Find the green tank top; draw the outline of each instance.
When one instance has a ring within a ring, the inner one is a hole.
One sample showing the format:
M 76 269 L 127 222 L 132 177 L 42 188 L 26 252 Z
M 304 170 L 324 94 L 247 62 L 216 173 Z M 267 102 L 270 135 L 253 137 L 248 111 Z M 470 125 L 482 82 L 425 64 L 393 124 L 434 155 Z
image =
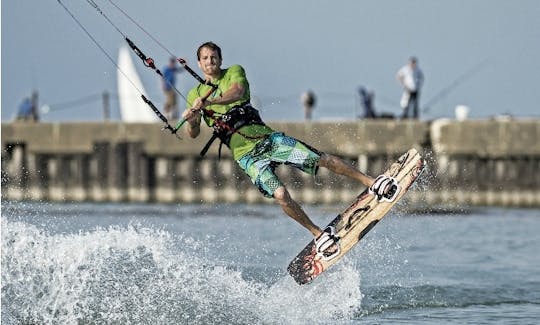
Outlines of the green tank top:
M 244 95 L 238 101 L 225 105 L 220 105 L 216 104 L 207 106 L 206 108 L 220 114 L 224 114 L 233 107 L 249 101 L 250 97 L 249 84 L 243 68 L 239 65 L 235 65 L 223 70 L 220 78 L 211 81 L 219 87 L 210 95 L 209 100 L 221 96 L 222 93 L 229 89 L 233 83 L 240 83 L 245 89 Z M 249 125 L 241 128 L 231 137 L 230 146 L 234 160 L 238 160 L 247 153 L 251 151 L 256 145 L 260 141 L 266 136 L 274 132 L 270 127 L 261 125 Z M 211 90 L 211 86 L 199 84 L 190 90 L 187 97 L 188 105 L 189 109 L 191 104 L 196 98 L 205 96 Z M 214 125 L 214 120 L 206 116 L 204 118 L 206 124 L 210 127 Z

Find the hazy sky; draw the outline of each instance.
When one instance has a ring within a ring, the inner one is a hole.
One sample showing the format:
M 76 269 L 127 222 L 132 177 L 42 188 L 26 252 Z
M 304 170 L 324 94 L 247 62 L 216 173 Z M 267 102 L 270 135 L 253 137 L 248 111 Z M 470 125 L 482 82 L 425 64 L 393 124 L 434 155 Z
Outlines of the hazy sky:
M 422 104 L 432 103 L 422 115 L 423 119 L 453 116 L 455 105 L 470 105 L 472 117 L 481 118 L 507 113 L 517 116 L 540 116 L 540 1 L 536 0 L 411 0 L 406 1 L 362 0 L 284 0 L 260 1 L 251 0 L 207 1 L 157 0 L 153 1 L 113 0 L 172 52 L 183 58 L 198 72 L 194 50 L 204 41 L 213 40 L 223 48 L 224 66 L 239 63 L 246 69 L 253 95 L 261 102 L 263 116 L 270 120 L 301 120 L 302 116 L 299 97 L 303 90 L 312 89 L 319 96 L 314 119 L 353 118 L 359 110 L 356 89 L 362 84 L 376 93 L 376 110 L 400 114 L 398 104 L 401 90 L 395 79 L 395 73 L 411 55 L 417 56 L 426 78 L 421 99 Z M 106 90 L 116 95 L 116 69 L 55 0 L 2 0 L 1 5 L 1 109 L 3 122 L 11 120 L 21 100 L 35 89 L 39 91 L 39 105 L 50 105 L 51 111 L 41 117 L 44 121 L 99 120 L 103 117 L 99 94 Z M 62 0 L 116 61 L 119 47 L 124 43 L 121 35 L 85 0 Z M 94 0 L 108 17 L 149 56 L 153 57 L 161 68 L 169 55 L 119 13 L 107 0 Z M 134 61 L 151 99 L 160 107 L 163 100 L 157 75 Z M 179 88 L 184 91 L 196 81 L 185 74 L 180 76 Z M 112 118 L 119 119 L 117 104 L 113 99 Z M 69 105 L 80 100 L 88 104 Z M 447 89 L 446 96 L 438 96 Z

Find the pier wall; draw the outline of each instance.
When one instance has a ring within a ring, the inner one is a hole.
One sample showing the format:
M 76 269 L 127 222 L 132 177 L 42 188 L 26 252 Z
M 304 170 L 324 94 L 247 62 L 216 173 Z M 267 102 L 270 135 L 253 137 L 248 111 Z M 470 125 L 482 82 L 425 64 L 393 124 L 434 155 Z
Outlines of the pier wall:
M 227 148 L 223 147 L 222 158 L 218 159 L 218 140 L 214 143 L 204 158 L 198 154 L 211 135 L 209 128 L 204 128 L 200 138 L 192 139 L 182 133 L 182 141 L 162 130 L 159 124 L 100 123 L 18 123 L 2 124 L 1 135 L 2 150 L 1 158 L 2 200 L 120 202 L 182 202 L 189 203 L 212 202 L 271 202 L 261 195 L 232 159 Z M 428 169 L 417 186 L 407 195 L 407 199 L 417 204 L 469 205 L 540 206 L 540 119 L 528 120 L 438 120 L 431 122 L 380 120 L 341 122 L 283 123 L 273 122 L 270 126 L 300 139 L 322 151 L 337 155 L 349 161 L 362 171 L 374 175 L 379 174 L 402 153 L 413 147 L 423 153 L 428 162 Z M 336 176 L 323 169 L 314 177 L 301 173 L 293 168 L 280 166 L 277 171 L 296 199 L 307 203 L 334 203 L 351 201 L 363 187 L 341 176 Z

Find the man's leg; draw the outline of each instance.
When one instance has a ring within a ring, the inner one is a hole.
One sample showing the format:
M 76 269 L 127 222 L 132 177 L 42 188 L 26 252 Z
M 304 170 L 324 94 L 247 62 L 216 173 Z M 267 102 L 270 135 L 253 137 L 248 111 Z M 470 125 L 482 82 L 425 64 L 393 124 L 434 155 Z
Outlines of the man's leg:
M 410 96 L 409 92 L 405 91 L 404 91 L 400 100 L 400 105 L 402 109 L 401 119 L 406 119 L 408 114 L 408 108 L 410 101 Z
M 287 189 L 283 186 L 280 186 L 274 193 L 274 197 L 281 206 L 284 212 L 303 226 L 310 231 L 315 238 L 317 253 L 332 258 L 336 256 L 340 252 L 339 243 L 339 237 L 336 237 L 331 229 L 327 228 L 324 232 L 312 222 L 300 206 L 290 196 Z
M 364 185 L 368 187 L 374 184 L 374 179 L 369 176 L 364 174 L 350 164 L 339 158 L 330 154 L 322 153 L 319 163 L 319 166 L 324 167 L 332 171 L 337 174 L 343 175 L 354 179 L 358 181 Z
M 409 117 L 409 112 L 411 105 L 411 100 L 409 96 L 409 99 L 406 106 L 405 106 L 403 114 L 403 119 L 408 119 Z
M 163 114 L 167 119 L 168 120 L 172 119 L 171 118 L 170 113 L 170 109 L 171 107 L 168 102 L 169 101 L 165 102 L 163 112 L 165 114 Z
M 319 166 L 325 167 L 337 174 L 343 175 L 357 180 L 361 183 L 367 187 L 370 187 L 370 190 L 376 193 L 379 191 L 379 186 L 384 186 L 382 192 L 378 194 L 386 197 L 392 190 L 393 186 L 398 186 L 393 182 L 385 182 L 380 179 L 379 178 L 383 176 L 389 178 L 383 175 L 378 176 L 379 183 L 375 185 L 376 180 L 369 176 L 361 172 L 354 167 L 350 164 L 339 158 L 328 154 L 322 153 L 319 163 Z M 372 186 L 377 187 L 373 190 Z
M 418 119 L 419 115 L 419 99 L 418 92 L 416 92 L 414 96 L 413 109 L 413 117 L 414 119 Z
M 292 199 L 287 189 L 283 185 L 274 191 L 274 199 L 278 202 L 285 213 L 303 226 L 311 232 L 313 236 L 318 237 L 322 232 L 320 228 L 311 221 L 311 220 L 297 202 Z

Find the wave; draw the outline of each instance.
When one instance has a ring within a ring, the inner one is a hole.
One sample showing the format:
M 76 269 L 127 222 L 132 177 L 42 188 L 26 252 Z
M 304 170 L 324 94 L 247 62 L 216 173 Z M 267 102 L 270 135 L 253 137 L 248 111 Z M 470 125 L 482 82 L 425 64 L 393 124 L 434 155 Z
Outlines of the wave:
M 363 308 L 356 313 L 357 318 L 369 315 L 378 314 L 390 311 L 396 311 L 427 308 L 467 308 L 473 306 L 483 306 L 487 307 L 503 305 L 540 305 L 540 298 L 533 292 L 525 288 L 500 286 L 484 287 L 473 287 L 459 284 L 461 285 L 427 285 L 409 286 L 391 285 L 379 287 L 364 287 L 363 290 L 365 295 L 363 301 Z M 528 284 L 525 286 L 538 287 L 540 284 Z
M 306 286 L 299 286 L 286 274 L 279 272 L 272 283 L 246 278 L 242 270 L 227 265 L 227 262 L 207 257 L 205 250 L 211 242 L 198 241 L 186 236 L 170 234 L 166 231 L 134 224 L 122 227 L 116 226 L 71 234 L 54 234 L 37 226 L 19 221 L 9 221 L 2 216 L 2 324 L 204 324 L 245 324 L 322 323 L 350 320 L 359 309 L 362 298 L 359 272 L 346 261 L 328 272 L 325 280 Z

